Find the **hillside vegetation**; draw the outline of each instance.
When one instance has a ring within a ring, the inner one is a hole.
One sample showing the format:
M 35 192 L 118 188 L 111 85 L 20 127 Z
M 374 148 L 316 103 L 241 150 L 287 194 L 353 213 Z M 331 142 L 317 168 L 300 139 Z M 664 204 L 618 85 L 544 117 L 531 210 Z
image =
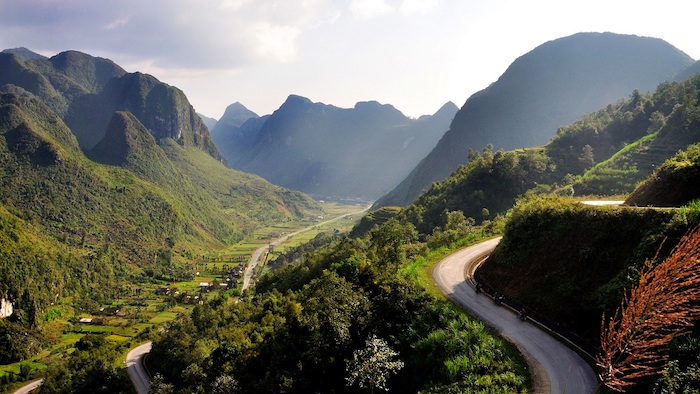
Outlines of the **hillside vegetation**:
M 556 136 L 547 146 L 548 153 L 559 167 L 572 174 L 579 174 L 581 170 L 586 170 L 582 177 L 573 184 L 577 194 L 625 194 L 630 192 L 666 160 L 689 145 L 700 141 L 700 104 L 697 99 L 700 86 L 700 76 L 696 75 L 682 82 L 662 83 L 653 94 L 643 95 L 635 91 L 631 98 L 617 104 L 612 104 L 600 111 L 586 116 L 572 125 L 559 129 Z
M 195 308 L 191 316 L 182 316 L 154 340 L 151 356 L 156 371 L 177 390 L 194 392 L 215 390 L 226 383 L 228 389 L 242 392 L 277 393 L 281 390 L 290 393 L 326 392 L 347 393 L 383 391 L 406 393 L 509 393 L 526 391 L 529 385 L 523 362 L 514 350 L 488 332 L 483 325 L 472 320 L 445 302 L 433 299 L 401 273 L 410 262 L 427 252 L 413 226 L 391 219 L 358 240 L 342 237 L 321 250 L 305 252 L 301 262 L 283 267 L 261 282 L 254 297 L 238 302 L 221 299 Z
M 480 222 L 494 218 L 496 214 L 504 212 L 513 206 L 517 197 L 538 186 L 554 182 L 554 167 L 542 149 L 525 149 L 517 151 L 500 151 L 493 153 L 488 147 L 481 153 L 470 151 L 470 162 L 462 166 L 443 182 L 436 183 L 400 214 L 416 225 L 420 232 L 428 234 L 435 228 L 443 224 L 443 213 L 449 211 L 461 211 L 464 215 Z
M 570 125 L 559 128 L 555 137 L 543 147 L 493 152 L 490 144 L 481 151 L 471 150 L 467 153 L 470 162 L 459 167 L 444 181 L 434 183 L 409 206 L 400 214 L 415 225 L 421 233 L 430 234 L 442 221 L 441 216 L 447 211 L 459 211 L 479 222 L 494 219 L 512 207 L 518 197 L 528 194 L 554 193 L 567 196 L 596 195 L 617 195 L 629 193 L 667 160 L 700 140 L 700 123 L 695 119 L 700 110 L 697 91 L 700 86 L 700 74 L 682 82 L 661 83 L 655 93 L 646 95 L 633 91 L 629 98 L 610 104 L 603 109 L 585 116 Z M 664 187 L 669 189 L 657 188 L 657 199 L 662 199 L 661 194 L 684 190 L 686 195 L 677 201 L 675 207 L 700 197 L 692 180 L 695 147 L 686 153 L 682 153 L 665 167 L 664 174 L 674 168 L 679 171 L 677 175 L 668 179 Z M 637 205 L 641 203 L 630 200 Z
M 689 227 L 680 224 L 673 211 L 644 210 L 592 207 L 564 197 L 541 197 L 520 201 L 513 209 L 505 228 L 504 238 L 479 273 L 486 283 L 561 325 L 568 330 L 588 339 L 594 346 L 599 334 L 600 315 L 604 312 L 609 315 L 614 312 L 621 298 L 623 288 L 628 288 L 635 283 L 636 275 L 646 259 L 652 259 L 665 236 L 677 237 Z
M 467 163 L 469 149 L 479 150 L 490 144 L 497 150 L 508 150 L 542 145 L 553 137 L 557 128 L 569 124 L 585 114 L 603 107 L 626 96 L 635 89 L 645 92 L 653 89 L 662 81 L 669 80 L 678 72 L 694 62 L 691 58 L 666 42 L 656 39 L 607 33 L 580 33 L 545 43 L 515 60 L 498 80 L 485 89 L 471 96 L 455 116 L 448 130 L 429 154 L 395 189 L 377 201 L 375 207 L 390 205 L 407 206 L 434 182 L 444 180 L 461 165 Z M 581 147 L 577 147 L 576 158 L 581 154 Z
M 629 196 L 625 202 L 628 205 L 669 207 L 685 205 L 696 199 L 700 198 L 700 155 L 700 144 L 693 144 L 666 161 L 655 171 L 653 175 L 640 184 Z

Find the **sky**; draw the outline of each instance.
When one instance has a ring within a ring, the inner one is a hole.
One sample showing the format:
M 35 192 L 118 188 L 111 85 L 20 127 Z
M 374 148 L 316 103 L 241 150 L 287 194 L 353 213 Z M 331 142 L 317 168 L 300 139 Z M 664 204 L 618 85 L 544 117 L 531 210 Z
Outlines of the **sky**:
M 435 112 L 449 100 L 461 107 L 469 96 L 494 82 L 516 58 L 549 41 L 581 32 L 607 32 L 661 38 L 695 59 L 700 59 L 700 28 L 696 21 L 700 5 L 688 0 L 647 1 L 605 0 L 227 0 L 0 0 L 0 49 L 25 47 L 49 57 L 68 49 L 110 59 L 129 72 L 145 72 L 184 91 L 195 110 L 209 117 L 220 118 L 229 104 L 239 102 L 260 115 L 273 113 L 291 93 L 343 108 L 353 107 L 356 102 L 375 100 L 395 107 L 412 118 Z

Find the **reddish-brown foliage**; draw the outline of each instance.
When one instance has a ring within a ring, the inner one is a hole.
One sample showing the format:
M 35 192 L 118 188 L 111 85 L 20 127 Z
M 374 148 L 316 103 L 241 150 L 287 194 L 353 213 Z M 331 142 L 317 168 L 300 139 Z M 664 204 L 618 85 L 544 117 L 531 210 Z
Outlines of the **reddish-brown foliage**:
M 687 332 L 687 330 L 700 315 L 700 234 L 700 228 L 696 228 L 684 236 L 668 258 L 657 266 L 642 273 L 639 284 L 624 299 L 615 316 L 607 322 L 604 315 L 601 324 L 601 351 L 596 358 L 597 363 L 601 370 L 600 377 L 602 384 L 614 390 L 622 392 L 634 383 L 635 379 L 660 373 L 667 359 L 664 349 L 671 340 Z

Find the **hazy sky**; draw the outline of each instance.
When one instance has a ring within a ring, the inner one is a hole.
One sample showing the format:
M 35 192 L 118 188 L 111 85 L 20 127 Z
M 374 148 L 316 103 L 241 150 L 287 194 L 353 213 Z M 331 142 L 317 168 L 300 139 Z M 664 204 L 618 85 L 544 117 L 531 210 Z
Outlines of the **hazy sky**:
M 292 93 L 341 107 L 352 107 L 356 101 L 375 100 L 393 105 L 410 117 L 432 113 L 449 100 L 461 107 L 470 95 L 494 82 L 515 59 L 545 42 L 582 31 L 609 32 L 662 38 L 697 60 L 700 56 L 700 38 L 697 16 L 700 6 L 688 0 L 643 1 L 603 0 L 566 1 L 516 0 L 110 0 L 0 0 L 0 49 L 23 46 L 48 56 L 70 49 L 113 60 L 129 72 L 142 71 L 183 90 L 198 112 L 219 119 L 228 104 L 239 101 L 260 115 L 271 113 Z

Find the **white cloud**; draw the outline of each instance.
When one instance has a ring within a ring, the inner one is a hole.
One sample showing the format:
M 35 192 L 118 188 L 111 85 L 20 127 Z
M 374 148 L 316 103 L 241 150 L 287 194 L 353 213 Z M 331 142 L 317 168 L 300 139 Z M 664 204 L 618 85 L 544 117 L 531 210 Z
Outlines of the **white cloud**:
M 255 44 L 253 50 L 259 57 L 282 63 L 290 62 L 296 59 L 296 41 L 299 34 L 299 28 L 290 26 L 285 26 L 273 25 L 263 22 L 254 26 L 253 34 L 255 38 Z
M 394 8 L 383 0 L 352 0 L 349 6 L 350 11 L 354 16 L 365 19 L 369 19 L 384 15 L 394 11 Z
M 287 62 L 295 60 L 299 36 L 326 24 L 334 23 L 341 12 L 332 0 L 223 0 L 216 2 L 198 2 L 186 0 L 125 0 L 117 2 L 97 2 L 90 0 L 75 0 L 68 2 L 33 0 L 14 1 L 0 0 L 0 44 L 9 47 L 22 45 L 38 51 L 60 51 L 74 49 L 100 56 L 109 57 L 118 62 L 139 60 L 159 69 L 233 69 L 263 62 Z M 13 37 L 22 37 L 21 42 L 10 42 Z
M 232 11 L 238 10 L 248 3 L 251 3 L 252 0 L 222 0 L 219 6 L 222 10 L 234 10 Z
M 399 12 L 406 15 L 423 14 L 427 13 L 435 9 L 439 5 L 439 0 L 404 0 L 399 7 Z

